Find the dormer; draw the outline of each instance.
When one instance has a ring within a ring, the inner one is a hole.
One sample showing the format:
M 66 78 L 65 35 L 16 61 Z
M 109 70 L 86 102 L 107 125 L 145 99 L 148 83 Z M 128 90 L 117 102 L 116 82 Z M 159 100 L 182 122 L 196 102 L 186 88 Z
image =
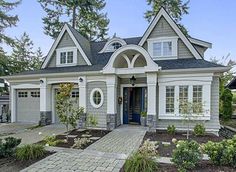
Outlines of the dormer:
M 122 39 L 118 37 L 113 37 L 112 39 L 108 40 L 104 47 L 103 48 L 99 53 L 113 52 L 120 48 L 121 47 L 125 45 L 127 45 L 127 43 Z
M 73 66 L 88 65 L 92 65 L 90 61 L 91 56 L 90 47 L 90 42 L 85 38 L 78 32 L 68 24 L 65 24 L 62 30 L 57 38 L 53 44 L 48 54 L 43 63 L 42 68 L 59 67 Z

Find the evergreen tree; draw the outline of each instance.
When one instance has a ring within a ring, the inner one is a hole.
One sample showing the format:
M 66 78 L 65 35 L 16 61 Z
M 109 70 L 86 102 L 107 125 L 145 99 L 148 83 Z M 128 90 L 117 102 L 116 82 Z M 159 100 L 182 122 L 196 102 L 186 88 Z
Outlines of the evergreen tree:
M 181 20 L 183 15 L 188 13 L 189 5 L 188 7 L 189 1 L 190 0 L 183 2 L 183 0 L 147 0 L 148 5 L 151 5 L 152 9 L 151 10 L 147 10 L 145 14 L 145 18 L 146 18 L 148 22 L 151 22 L 152 18 L 156 16 L 161 7 L 164 7 L 177 24 L 178 24 L 179 28 L 183 31 L 183 33 L 187 35 L 188 33 L 187 29 L 181 24 L 180 23 Z
M 16 26 L 16 24 L 18 21 L 19 20 L 17 15 L 10 15 L 9 12 L 14 9 L 14 8 L 20 4 L 21 0 L 20 0 L 13 2 L 8 2 L 4 0 L 0 0 L 0 43 L 6 42 L 4 43 L 10 44 L 14 43 L 14 41 L 13 39 L 9 37 L 4 34 L 5 29 L 14 26 Z
M 50 36 L 55 39 L 59 34 L 61 29 L 65 22 L 70 22 L 73 28 L 75 28 L 85 37 L 90 40 L 100 40 L 104 39 L 107 35 L 109 20 L 106 16 L 108 15 L 101 12 L 104 8 L 106 4 L 103 0 L 72 0 L 68 1 L 64 0 L 50 0 L 52 1 L 44 0 L 38 0 L 44 10 L 47 14 L 43 19 L 45 34 Z
M 34 45 L 32 41 L 26 33 L 23 33 L 19 40 L 17 37 L 15 43 L 13 47 L 13 51 L 11 57 L 11 62 L 13 70 L 13 73 L 17 73 L 29 70 L 32 70 L 39 69 L 41 65 L 41 61 L 42 53 L 40 49 L 38 49 L 35 53 L 33 50 L 33 45 Z

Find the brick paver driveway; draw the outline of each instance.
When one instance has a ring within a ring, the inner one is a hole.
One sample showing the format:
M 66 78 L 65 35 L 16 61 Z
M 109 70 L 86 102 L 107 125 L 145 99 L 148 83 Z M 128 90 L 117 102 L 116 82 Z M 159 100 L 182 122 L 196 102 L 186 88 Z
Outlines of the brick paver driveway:
M 141 127 L 131 126 L 123 126 L 114 130 L 84 150 L 68 149 L 62 149 L 56 153 L 23 170 L 23 172 L 31 172 L 41 171 L 39 172 L 48 171 L 53 171 L 57 172 L 61 171 L 66 172 L 78 171 L 83 172 L 98 172 L 109 171 L 118 172 L 123 165 L 126 159 L 133 151 L 137 150 L 141 143 L 147 129 Z

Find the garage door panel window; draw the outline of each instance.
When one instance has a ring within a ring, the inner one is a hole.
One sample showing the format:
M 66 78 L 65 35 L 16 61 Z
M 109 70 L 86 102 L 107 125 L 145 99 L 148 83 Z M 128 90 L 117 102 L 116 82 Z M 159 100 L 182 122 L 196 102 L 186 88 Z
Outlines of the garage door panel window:
M 28 92 L 18 92 L 18 97 L 20 98 L 24 98 L 28 97 Z
M 37 98 L 40 97 L 40 92 L 39 91 L 37 92 L 31 92 L 31 97 Z

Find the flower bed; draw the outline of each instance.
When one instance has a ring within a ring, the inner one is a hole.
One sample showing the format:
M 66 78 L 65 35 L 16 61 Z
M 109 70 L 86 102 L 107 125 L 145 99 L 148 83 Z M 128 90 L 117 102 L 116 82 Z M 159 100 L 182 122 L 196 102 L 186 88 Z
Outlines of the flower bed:
M 75 129 L 71 131 L 70 131 L 68 135 L 68 141 L 66 141 L 66 134 L 63 134 L 55 136 L 55 140 L 54 141 L 55 145 L 48 144 L 45 140 L 38 142 L 39 144 L 43 144 L 43 145 L 60 147 L 67 148 L 74 148 L 83 149 L 87 148 L 87 147 L 103 137 L 104 136 L 110 132 L 111 131 L 101 130 L 97 130 L 93 129 L 89 130 L 81 130 Z M 75 140 L 77 140 L 80 142 L 78 143 L 77 141 L 77 147 L 75 144 Z M 79 148 L 78 146 L 79 145 Z
M 159 146 L 158 148 L 158 152 L 159 156 L 167 157 L 171 157 L 172 156 L 172 152 L 175 148 L 176 146 L 173 142 L 172 144 L 172 139 L 174 138 L 178 140 L 186 140 L 186 136 L 185 133 L 177 132 L 177 133 L 173 135 L 169 134 L 165 131 L 158 131 L 156 132 L 147 132 L 144 137 L 144 141 L 148 139 L 149 139 L 152 141 L 158 141 Z M 197 141 L 199 143 L 205 143 L 209 141 L 213 141 L 217 142 L 222 140 L 224 139 L 223 137 L 219 137 L 213 134 L 207 134 L 204 136 L 196 136 L 192 134 L 191 136 L 190 134 L 190 139 Z M 162 142 L 168 142 L 171 144 L 162 144 Z
M 0 171 L 5 172 L 16 172 L 22 170 L 27 167 L 41 160 L 42 159 L 46 158 L 48 156 L 54 154 L 51 152 L 46 152 L 46 154 L 42 157 L 38 159 L 32 160 L 18 160 L 14 157 L 12 157 L 4 158 L 0 159 Z

